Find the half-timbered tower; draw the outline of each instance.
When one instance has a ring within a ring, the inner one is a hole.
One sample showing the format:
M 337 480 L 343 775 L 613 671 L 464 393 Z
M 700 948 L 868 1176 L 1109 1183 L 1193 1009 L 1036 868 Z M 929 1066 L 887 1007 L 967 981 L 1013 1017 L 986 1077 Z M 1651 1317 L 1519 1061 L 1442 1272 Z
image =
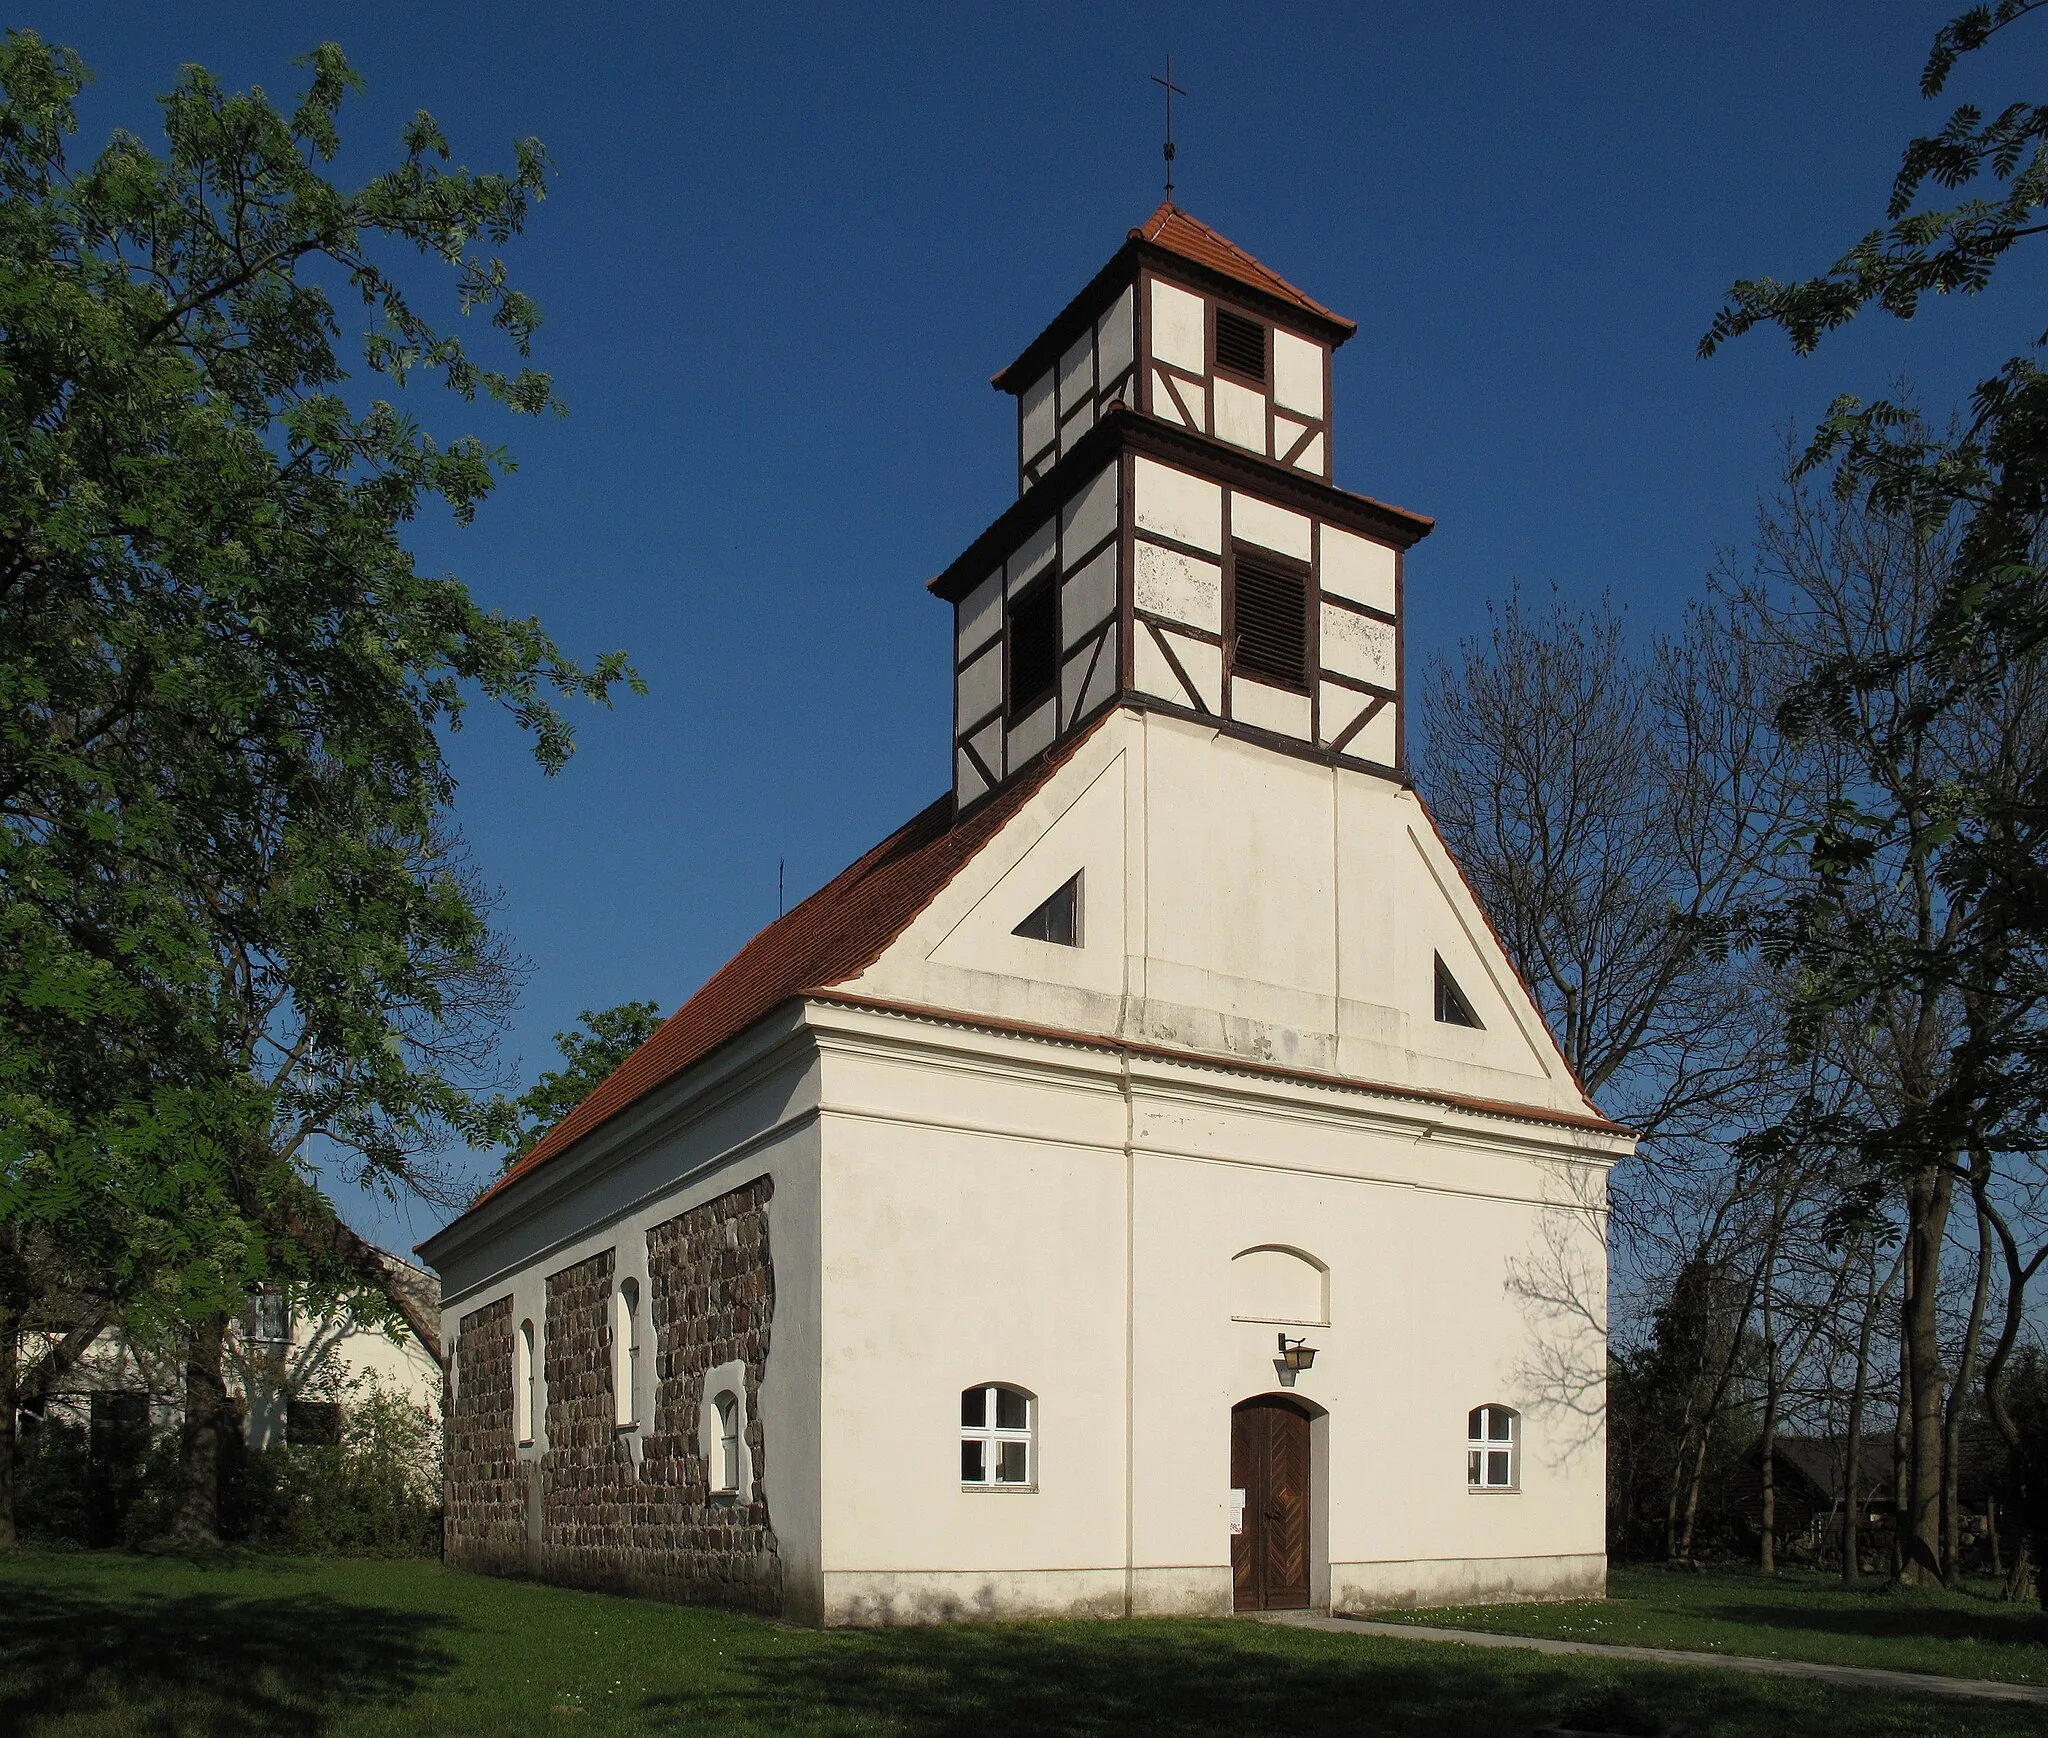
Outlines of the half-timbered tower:
M 748 945 L 597 1091 L 423 1251 L 442 1275 L 449 1372 L 447 1550 L 451 1562 L 853 1624 L 1040 1613 L 1189 1613 L 1587 1595 L 1604 1585 L 1605 1176 L 1631 1143 L 1581 1091 L 1404 774 L 1404 561 L 1431 521 L 1334 485 L 1333 356 L 1353 326 L 1169 203 L 995 380 L 1016 402 L 1019 496 L 930 586 L 955 612 L 951 789 Z

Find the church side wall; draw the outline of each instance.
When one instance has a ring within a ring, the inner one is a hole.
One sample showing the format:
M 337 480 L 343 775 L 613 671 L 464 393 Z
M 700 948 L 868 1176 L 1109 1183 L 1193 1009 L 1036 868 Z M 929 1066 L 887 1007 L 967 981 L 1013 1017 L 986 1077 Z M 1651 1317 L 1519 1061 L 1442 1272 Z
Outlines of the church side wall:
M 448 1464 L 449 1559 L 456 1566 L 801 1618 L 816 1615 L 816 1073 L 807 1055 L 737 1094 L 715 1094 L 700 1117 L 673 1117 L 627 1159 L 466 1248 L 439 1254 L 449 1294 L 443 1330 L 454 1338 L 455 1378 Z M 721 1455 L 707 1381 L 742 1393 L 742 1489 L 730 1497 L 713 1489 L 713 1461 Z M 632 1280 L 642 1302 L 638 1395 L 623 1406 L 614 1379 L 626 1364 L 615 1341 L 620 1282 Z M 519 1323 L 534 1322 L 542 1366 L 532 1444 L 515 1443 Z
M 527 1553 L 526 1470 L 519 1462 L 513 1436 L 515 1352 L 510 1298 L 502 1298 L 459 1318 L 452 1400 L 447 1412 L 444 1460 L 444 1554 L 451 1567 L 487 1572 L 512 1572 L 524 1568 Z

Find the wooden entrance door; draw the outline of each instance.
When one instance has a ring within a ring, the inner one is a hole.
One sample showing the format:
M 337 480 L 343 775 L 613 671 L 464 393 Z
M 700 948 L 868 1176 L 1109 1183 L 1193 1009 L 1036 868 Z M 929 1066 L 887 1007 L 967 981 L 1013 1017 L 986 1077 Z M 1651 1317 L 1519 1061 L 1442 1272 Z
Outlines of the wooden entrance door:
M 1310 1418 L 1297 1404 L 1277 1396 L 1265 1396 L 1238 1404 L 1232 1415 L 1232 1486 L 1244 1491 L 1243 1531 L 1232 1539 L 1235 1610 L 1305 1609 L 1310 1599 Z

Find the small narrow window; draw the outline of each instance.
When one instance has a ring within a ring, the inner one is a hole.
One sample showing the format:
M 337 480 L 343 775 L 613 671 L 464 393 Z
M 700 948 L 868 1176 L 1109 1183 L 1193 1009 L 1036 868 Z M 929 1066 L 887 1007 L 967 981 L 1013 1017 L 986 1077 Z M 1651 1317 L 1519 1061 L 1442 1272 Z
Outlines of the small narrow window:
M 534 1421 L 537 1409 L 537 1379 L 534 1324 L 529 1318 L 520 1324 L 516 1346 L 517 1368 L 515 1386 L 515 1433 L 520 1446 L 531 1446 L 534 1440 Z
M 1483 1030 L 1482 1023 L 1441 957 L 1437 955 L 1435 959 L 1435 1019 L 1439 1022 Z
M 1059 652 L 1057 594 L 1050 580 L 1032 587 L 1010 605 L 1007 640 L 1008 676 L 1008 716 L 1012 722 L 1024 717 L 1052 694 L 1057 684 Z
M 250 1301 L 253 1318 L 252 1339 L 260 1344 L 289 1345 L 292 1340 L 291 1313 L 286 1295 L 280 1290 L 269 1289 L 252 1294 Z
M 979 1385 L 961 1392 L 961 1484 L 969 1488 L 1030 1488 L 1035 1480 L 1033 1433 L 1035 1402 L 1027 1392 L 1005 1385 Z
M 614 1330 L 614 1352 L 615 1424 L 621 1428 L 631 1428 L 638 1424 L 637 1402 L 639 1393 L 640 1338 L 639 1286 L 635 1278 L 627 1278 L 620 1283 L 617 1294 Z
M 1233 560 L 1233 668 L 1238 674 L 1250 675 L 1299 692 L 1307 692 L 1308 606 L 1308 574 L 1277 559 L 1236 551 Z
M 1079 947 L 1081 943 L 1081 873 L 1076 873 L 1018 924 L 1012 932 L 1017 936 L 1068 947 Z
M 1266 329 L 1261 323 L 1219 305 L 1215 312 L 1215 352 L 1217 368 L 1263 385 L 1267 378 Z
M 1473 1409 L 1468 1415 L 1468 1488 L 1477 1491 L 1513 1491 L 1519 1488 L 1519 1413 L 1502 1405 L 1488 1405 Z
M 740 1484 L 739 1425 L 739 1409 L 737 1397 L 729 1391 L 718 1395 L 714 1402 L 718 1428 L 718 1476 L 716 1491 L 718 1495 L 737 1496 Z

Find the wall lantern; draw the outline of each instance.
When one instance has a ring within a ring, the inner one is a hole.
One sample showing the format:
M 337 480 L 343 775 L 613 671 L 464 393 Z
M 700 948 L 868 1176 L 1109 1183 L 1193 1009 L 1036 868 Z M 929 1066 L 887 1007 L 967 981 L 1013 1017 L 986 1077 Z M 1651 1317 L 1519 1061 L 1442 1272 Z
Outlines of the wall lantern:
M 1278 1337 L 1279 1358 L 1274 1361 L 1283 1386 L 1292 1387 L 1299 1373 L 1312 1368 L 1318 1350 L 1306 1344 L 1305 1338 L 1290 1339 L 1282 1332 Z

